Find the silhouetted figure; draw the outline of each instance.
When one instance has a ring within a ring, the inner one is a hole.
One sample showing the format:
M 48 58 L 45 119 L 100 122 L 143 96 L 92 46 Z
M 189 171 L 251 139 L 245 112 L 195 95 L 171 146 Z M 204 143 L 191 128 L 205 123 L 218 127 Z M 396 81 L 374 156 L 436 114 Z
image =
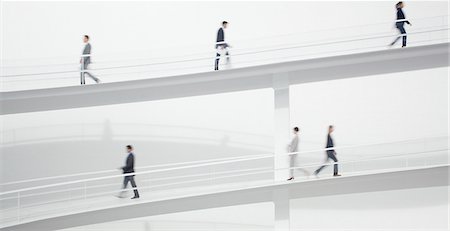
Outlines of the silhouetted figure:
M 84 85 L 85 83 L 85 76 L 86 74 L 93 79 L 96 83 L 100 83 L 100 80 L 93 75 L 89 72 L 85 71 L 87 70 L 89 65 L 91 62 L 91 56 L 90 58 L 91 50 L 91 46 L 89 42 L 89 37 L 88 35 L 84 35 L 83 37 L 83 41 L 85 44 L 85 45 L 83 49 L 82 54 L 83 55 L 80 60 L 81 68 L 80 76 L 81 78 L 81 84 Z
M 123 167 L 120 168 L 123 170 L 123 174 L 134 173 L 134 160 L 133 148 L 131 145 L 127 145 L 126 148 L 128 155 L 126 159 L 126 165 Z M 134 175 L 129 175 L 124 177 L 123 188 L 124 189 L 126 189 L 129 181 L 134 189 L 134 197 L 130 199 L 135 199 L 139 198 L 139 195 L 136 184 L 134 179 Z M 119 195 L 119 197 L 124 198 L 123 193 L 124 195 L 125 191 L 122 191 Z
M 225 36 L 224 31 L 227 27 L 228 26 L 228 22 L 227 21 L 223 21 L 222 23 L 222 27 L 218 30 L 217 34 L 216 45 L 216 50 L 217 50 L 215 62 L 215 70 L 219 70 L 219 65 L 220 57 L 222 53 L 225 53 L 226 59 L 228 63 L 230 59 L 228 49 L 228 47 L 232 47 L 225 42 Z
M 334 149 L 331 149 L 334 147 L 334 143 L 331 134 L 334 130 L 334 129 L 333 125 L 330 125 L 328 129 L 328 133 L 327 140 L 326 148 L 328 149 L 326 152 L 327 156 L 325 162 L 328 162 L 329 159 L 331 159 L 335 162 L 339 162 L 338 161 L 336 157 L 337 154 Z M 333 175 L 336 176 L 340 176 L 338 173 L 338 164 L 334 164 L 334 170 Z M 322 169 L 326 167 L 328 165 L 323 165 L 314 172 L 315 175 L 318 175 Z
M 407 40 L 406 31 L 404 27 L 405 22 L 411 26 L 412 24 L 408 21 L 406 19 L 402 9 L 404 7 L 404 3 L 402 2 L 398 2 L 396 5 L 397 13 L 397 17 L 396 28 L 399 30 L 400 34 L 390 45 L 391 46 L 393 46 L 401 37 L 402 39 L 402 47 L 406 47 L 407 43 Z
M 289 181 L 294 179 L 294 170 L 300 171 L 304 172 L 308 177 L 309 173 L 309 172 L 301 168 L 292 169 L 299 166 L 298 165 L 297 160 L 298 154 L 292 154 L 289 156 L 290 164 L 290 178 L 287 180 Z M 289 153 L 293 153 L 298 152 L 299 140 L 299 135 L 298 137 L 299 129 L 298 127 L 294 127 L 293 129 L 293 133 L 294 135 L 288 147 L 288 149 Z

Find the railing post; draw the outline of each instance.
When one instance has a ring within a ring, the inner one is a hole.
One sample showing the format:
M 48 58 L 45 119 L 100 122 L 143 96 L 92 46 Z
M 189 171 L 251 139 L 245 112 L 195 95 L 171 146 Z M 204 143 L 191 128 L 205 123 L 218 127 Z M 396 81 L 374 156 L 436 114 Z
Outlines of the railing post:
M 81 85 L 84 85 L 85 83 L 85 78 L 84 65 L 85 67 L 84 62 L 84 57 L 82 54 L 81 58 L 80 77 Z

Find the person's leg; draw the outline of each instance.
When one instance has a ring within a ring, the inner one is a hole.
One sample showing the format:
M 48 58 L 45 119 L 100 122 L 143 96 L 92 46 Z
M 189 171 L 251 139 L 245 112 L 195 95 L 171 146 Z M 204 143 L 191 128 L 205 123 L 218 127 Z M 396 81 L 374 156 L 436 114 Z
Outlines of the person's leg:
M 130 176 L 130 180 L 131 184 L 134 189 L 134 198 L 139 198 L 139 193 L 137 189 L 137 186 L 134 179 L 134 176 Z
M 402 35 L 402 47 L 405 47 L 407 42 L 406 29 L 405 31 L 403 24 L 400 28 L 399 26 L 399 30 Z
M 316 170 L 314 172 L 315 175 L 317 175 L 328 165 L 323 165 Z M 327 156 L 326 160 L 324 161 L 325 163 L 328 162 L 329 157 Z
M 219 70 L 219 66 L 220 54 L 218 53 L 216 53 L 215 66 L 215 70 Z
M 303 168 L 297 168 L 298 171 L 303 172 L 304 175 L 308 177 L 312 174 L 307 170 Z
M 317 175 L 323 170 L 324 167 L 325 169 L 326 165 L 323 165 L 320 167 L 316 170 L 315 170 L 314 174 Z
M 402 36 L 402 35 L 400 35 L 389 45 L 393 46 Z M 401 29 L 399 29 L 403 26 L 397 25 L 397 29 L 399 30 L 400 34 L 402 34 Z
M 93 75 L 89 72 L 86 71 L 87 69 L 88 71 L 88 64 L 85 64 L 84 71 L 85 69 L 85 72 L 84 73 L 88 75 L 89 75 L 89 77 L 93 79 L 96 83 L 99 83 L 100 80 Z
M 80 68 L 80 79 L 81 85 L 84 85 L 85 83 L 84 68 L 84 67 L 81 63 Z
M 129 177 L 127 176 L 125 176 L 123 182 L 122 190 L 119 194 L 118 197 L 123 198 L 126 193 L 125 189 L 126 189 L 129 179 Z
M 84 72 L 91 77 L 96 83 L 99 83 L 100 80 L 89 72 Z
M 230 56 L 228 51 L 228 49 L 226 53 L 225 56 L 226 54 L 226 60 L 228 64 L 230 61 Z
M 335 162 L 339 162 L 338 161 L 334 153 L 335 152 L 330 152 L 328 155 L 330 159 L 331 159 Z M 334 170 L 333 174 L 334 173 L 333 175 L 338 175 L 338 164 L 334 164 Z
M 290 161 L 289 167 L 290 165 L 290 172 L 288 181 L 289 180 L 295 179 L 294 178 L 294 169 L 293 169 L 295 166 L 295 155 L 290 155 L 289 158 L 289 163 Z

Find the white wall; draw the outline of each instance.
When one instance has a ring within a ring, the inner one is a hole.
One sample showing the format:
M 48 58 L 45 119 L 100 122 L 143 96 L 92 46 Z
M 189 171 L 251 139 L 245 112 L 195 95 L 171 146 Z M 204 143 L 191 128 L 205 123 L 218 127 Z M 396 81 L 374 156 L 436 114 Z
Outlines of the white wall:
M 231 22 L 227 37 L 230 41 L 260 38 L 303 32 L 329 29 L 328 38 L 340 34 L 334 28 L 389 22 L 395 19 L 394 1 L 341 1 L 329 2 L 315 1 L 279 2 L 275 1 L 263 2 L 239 2 L 235 1 L 199 2 L 179 2 L 163 1 L 159 2 L 141 1 L 101 1 L 97 2 L 83 1 L 36 1 L 28 2 L 2 1 L 2 56 L 3 60 L 55 57 L 78 55 L 81 49 L 82 35 L 87 34 L 91 35 L 95 55 L 101 56 L 106 54 L 138 52 L 142 53 L 151 50 L 163 50 L 171 54 L 177 54 L 195 47 L 204 50 L 214 47 L 215 34 L 222 20 Z M 448 14 L 448 1 L 410 1 L 406 3 L 405 12 L 409 18 L 422 18 Z M 272 44 L 273 40 L 258 41 L 254 40 L 249 45 Z M 394 30 L 390 24 L 387 30 Z M 376 28 L 375 33 L 383 28 Z M 428 21 L 433 27 L 433 21 Z
M 272 151 L 273 135 L 273 94 L 271 89 L 261 90 L 156 101 L 64 110 L 7 115 L 1 117 L 3 124 L 2 132 L 3 138 L 1 157 L 3 181 L 11 181 L 20 179 L 99 170 L 114 169 L 124 164 L 125 152 L 124 145 L 131 144 L 135 146 L 136 166 L 141 166 L 248 155 L 268 153 Z
M 226 35 L 227 40 L 233 47 L 231 51 L 233 68 L 257 64 L 295 58 L 297 59 L 344 50 L 354 52 L 377 49 L 387 49 L 387 45 L 394 39 L 389 37 L 379 39 L 308 48 L 301 48 L 249 55 L 237 55 L 242 53 L 282 46 L 302 45 L 326 41 L 355 38 L 355 36 L 371 37 L 381 34 L 397 34 L 393 25 L 395 17 L 394 1 L 370 1 L 366 2 L 348 1 L 323 2 L 319 1 L 265 2 L 239 2 L 235 1 L 209 2 L 191 2 L 105 1 L 95 2 L 81 1 L 47 2 L 43 1 L 25 2 L 2 1 L 1 63 L 3 75 L 31 73 L 42 73 L 60 71 L 71 72 L 62 74 L 4 78 L 2 82 L 2 88 L 9 91 L 22 89 L 77 85 L 79 81 L 79 56 L 82 47 L 81 36 L 88 33 L 91 37 L 93 62 L 90 68 L 96 69 L 106 67 L 163 62 L 167 61 L 204 58 L 193 62 L 164 65 L 154 65 L 132 68 L 93 71 L 104 83 L 143 78 L 151 78 L 193 72 L 212 71 L 215 53 L 214 46 L 216 33 L 222 19 L 230 22 Z M 448 1 L 407 1 L 405 9 L 406 16 L 411 19 L 413 26 L 406 28 L 408 32 L 427 30 L 441 26 L 448 27 L 448 17 L 440 18 L 435 16 L 448 15 Z M 445 31 L 425 34 L 411 34 L 408 39 L 410 46 L 421 45 L 424 40 L 449 37 Z
M 438 136 L 444 136 L 448 134 L 448 89 L 449 85 L 448 68 L 433 69 L 363 77 L 361 78 L 296 85 L 291 86 L 291 125 L 301 127 L 301 137 L 304 142 L 304 149 L 325 147 L 328 125 L 335 125 L 334 137 L 337 145 L 348 145 L 362 143 L 370 143 Z
M 312 230 L 322 231 L 329 230 L 361 230 L 365 231 L 374 230 L 381 230 L 392 231 L 396 230 L 437 231 L 443 231 L 448 230 L 449 211 L 448 187 L 434 187 L 430 188 L 423 188 L 403 190 L 361 193 L 299 199 L 291 201 L 291 229 L 295 231 Z
M 297 85 L 291 86 L 290 97 L 291 109 L 290 118 L 292 127 L 296 126 L 300 127 L 300 150 L 317 150 L 325 147 L 328 125 L 335 125 L 334 139 L 336 147 L 361 144 L 371 144 L 436 137 L 443 137 L 448 136 L 449 83 L 448 68 L 433 69 L 363 77 L 359 78 Z M 437 139 L 433 138 L 431 142 L 419 140 L 405 143 L 369 146 L 362 148 L 338 149 L 338 160 L 343 162 L 358 159 L 378 158 L 382 156 L 412 153 L 434 150 L 440 150 L 448 148 L 448 138 Z M 381 160 L 354 164 L 340 165 L 340 171 L 344 174 L 348 171 L 399 167 L 403 165 L 402 159 L 396 160 Z M 303 154 L 299 159 L 299 163 L 320 163 L 325 156 L 323 152 Z M 441 153 L 429 153 L 427 157 L 436 164 L 444 164 L 448 162 L 445 152 Z M 418 156 L 410 155 L 409 163 L 424 164 Z M 331 174 L 333 168 L 327 168 L 324 174 Z M 316 167 L 312 167 L 308 170 L 313 171 Z

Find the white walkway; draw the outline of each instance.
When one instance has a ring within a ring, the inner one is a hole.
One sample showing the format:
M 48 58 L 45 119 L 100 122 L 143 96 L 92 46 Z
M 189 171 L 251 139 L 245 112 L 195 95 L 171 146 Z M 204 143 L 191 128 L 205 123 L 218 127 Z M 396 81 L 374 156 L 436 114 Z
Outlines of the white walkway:
M 94 85 L 78 86 L 20 91 L 0 93 L 0 114 L 8 114 L 38 111 L 84 107 L 146 101 L 201 95 L 247 90 L 267 88 L 274 88 L 279 80 L 286 81 L 288 85 L 330 80 L 359 77 L 380 74 L 444 67 L 449 65 L 449 43 L 438 44 L 352 54 L 263 65 L 239 68 L 215 72 L 208 72 L 167 77 L 109 83 Z
M 202 209 L 253 203 L 273 201 L 280 192 L 287 196 L 287 200 L 297 198 L 353 193 L 426 187 L 445 186 L 449 185 L 449 165 L 437 165 L 433 166 L 401 168 L 378 171 L 368 171 L 350 174 L 335 178 L 327 177 L 304 179 L 293 182 L 282 181 L 278 182 L 269 181 L 249 182 L 242 184 L 232 184 L 198 188 L 187 188 L 180 190 L 159 191 L 142 193 L 141 198 L 137 200 L 121 199 L 116 198 L 112 195 L 52 204 L 48 206 L 39 206 L 21 210 L 22 216 L 20 223 L 13 221 L 3 224 L 2 231 L 23 230 L 37 231 L 44 230 L 54 230 L 98 223 L 163 214 Z M 7 219 L 15 217 L 17 211 L 2 211 L 2 217 Z

